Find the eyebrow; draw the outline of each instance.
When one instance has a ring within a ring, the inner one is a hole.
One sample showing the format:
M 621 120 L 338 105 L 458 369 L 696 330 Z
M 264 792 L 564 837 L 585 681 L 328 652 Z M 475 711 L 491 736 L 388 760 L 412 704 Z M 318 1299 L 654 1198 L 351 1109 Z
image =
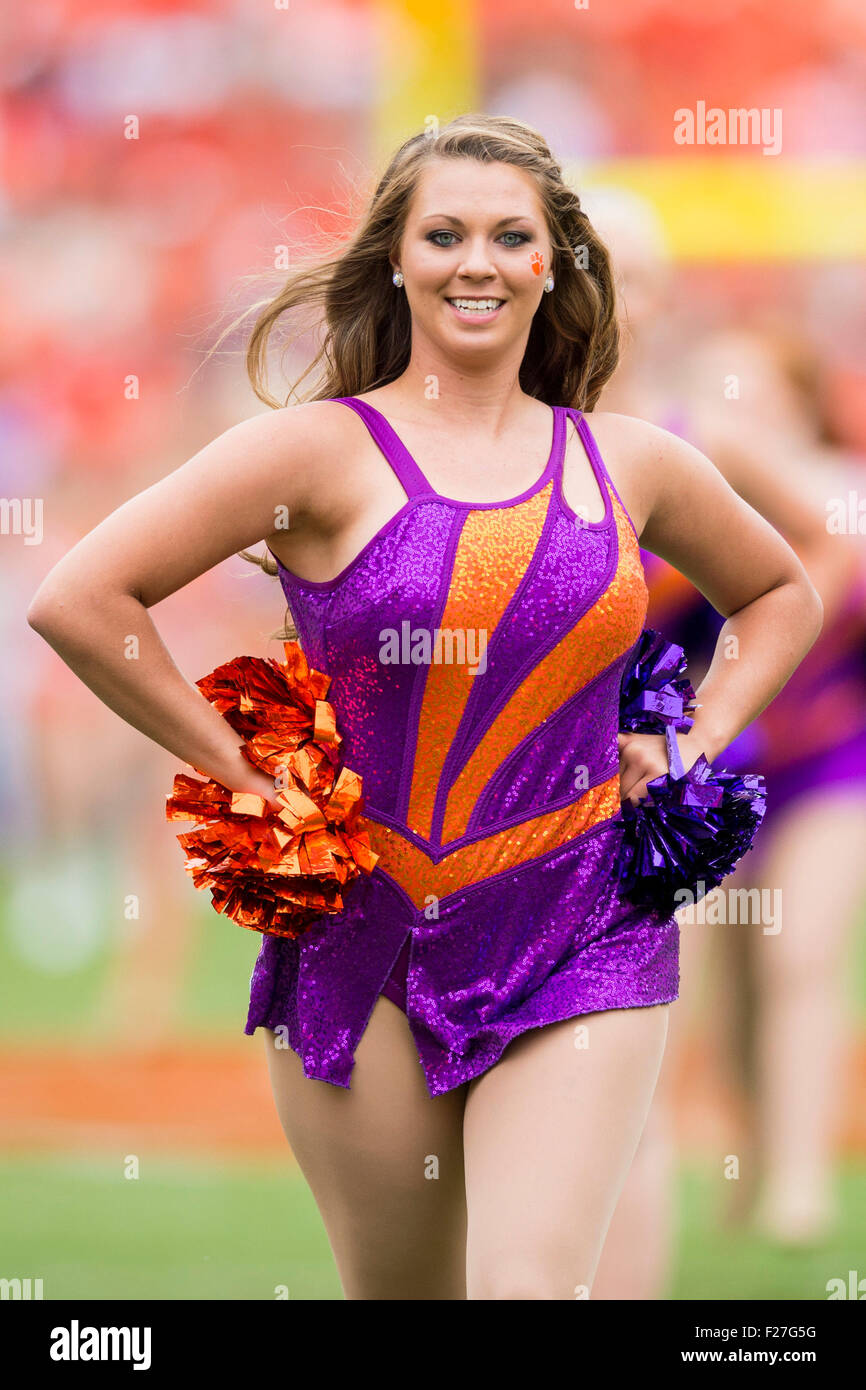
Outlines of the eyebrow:
M 443 214 L 427 214 L 418 220 L 422 222 L 430 220 L 446 221 L 464 229 L 465 225 L 460 219 L 444 212 Z M 524 222 L 533 225 L 533 219 L 525 215 L 517 214 L 500 219 L 494 226 L 493 231 L 507 224 L 515 222 Z

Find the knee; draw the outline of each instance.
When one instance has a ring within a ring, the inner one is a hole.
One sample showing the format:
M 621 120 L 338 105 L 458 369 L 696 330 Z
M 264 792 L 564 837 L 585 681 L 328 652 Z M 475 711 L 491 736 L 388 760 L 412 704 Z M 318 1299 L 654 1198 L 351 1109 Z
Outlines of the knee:
M 585 1299 L 589 1297 L 595 1265 L 586 1259 L 575 1259 L 573 1251 L 570 1258 L 555 1257 L 521 1258 L 506 1255 L 483 1261 L 474 1271 L 470 1266 L 467 1279 L 467 1300 L 526 1301 L 536 1300 L 557 1301 Z

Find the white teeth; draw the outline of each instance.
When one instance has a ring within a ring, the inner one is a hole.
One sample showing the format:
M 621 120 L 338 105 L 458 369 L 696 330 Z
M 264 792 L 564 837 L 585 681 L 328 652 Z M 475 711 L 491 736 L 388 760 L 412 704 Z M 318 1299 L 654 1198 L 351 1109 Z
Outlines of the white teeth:
M 489 312 L 497 308 L 503 301 L 491 298 L 482 300 L 468 299 L 453 299 L 449 301 L 460 309 L 472 312 Z

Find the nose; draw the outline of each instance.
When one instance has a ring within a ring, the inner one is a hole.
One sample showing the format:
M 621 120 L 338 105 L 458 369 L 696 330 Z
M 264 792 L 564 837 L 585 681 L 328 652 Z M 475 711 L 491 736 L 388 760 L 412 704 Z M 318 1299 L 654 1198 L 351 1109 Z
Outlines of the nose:
M 495 267 L 492 263 L 487 241 L 483 235 L 468 239 L 464 244 L 464 253 L 458 274 L 473 278 L 481 278 L 496 275 Z

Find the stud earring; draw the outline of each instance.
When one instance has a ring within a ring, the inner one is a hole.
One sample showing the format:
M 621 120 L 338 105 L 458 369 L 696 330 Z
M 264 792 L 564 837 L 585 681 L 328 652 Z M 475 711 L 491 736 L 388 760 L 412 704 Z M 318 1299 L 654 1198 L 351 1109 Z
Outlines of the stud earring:
M 547 292 L 551 292 L 554 287 L 554 280 L 552 275 L 548 275 L 544 285 L 544 290 Z
M 403 273 L 399 269 L 393 272 L 392 278 L 393 284 L 399 288 L 403 286 L 404 280 Z

